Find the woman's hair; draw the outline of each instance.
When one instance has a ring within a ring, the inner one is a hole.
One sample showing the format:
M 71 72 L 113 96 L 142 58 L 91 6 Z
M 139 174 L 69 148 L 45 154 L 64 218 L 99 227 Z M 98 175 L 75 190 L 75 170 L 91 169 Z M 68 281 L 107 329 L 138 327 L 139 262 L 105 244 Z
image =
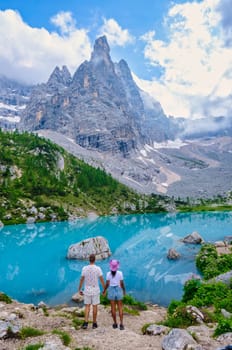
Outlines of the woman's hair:
M 111 269 L 111 273 L 113 277 L 115 276 L 117 271 L 112 271 Z

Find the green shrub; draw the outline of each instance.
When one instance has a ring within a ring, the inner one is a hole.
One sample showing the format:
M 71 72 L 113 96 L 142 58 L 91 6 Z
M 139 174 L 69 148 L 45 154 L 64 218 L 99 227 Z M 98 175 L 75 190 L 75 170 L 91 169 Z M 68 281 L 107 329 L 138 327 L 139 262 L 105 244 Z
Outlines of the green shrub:
M 12 303 L 12 299 L 7 295 L 4 293 L 0 292 L 0 301 L 3 302 L 7 303 L 8 304 Z
M 168 314 L 169 315 L 173 315 L 173 314 L 177 308 L 178 306 L 185 305 L 183 302 L 175 300 L 172 300 L 169 305 L 167 310 Z
M 219 336 L 221 334 L 229 332 L 232 332 L 232 317 L 228 319 L 222 318 L 219 319 L 218 324 L 215 330 L 214 335 L 215 336 Z
M 179 306 L 178 303 L 175 309 L 173 303 L 171 309 L 168 310 L 168 315 L 167 319 L 163 322 L 164 325 L 173 328 L 186 328 L 192 325 L 196 324 L 196 322 L 192 315 L 188 312 L 185 304 L 183 303 L 179 303 Z
M 186 282 L 184 286 L 184 293 L 182 299 L 183 302 L 186 302 L 192 299 L 199 288 L 201 284 L 201 281 L 198 279 L 191 279 Z
M 205 279 L 207 280 L 225 272 L 230 271 L 232 268 L 232 252 L 231 254 L 227 254 L 219 255 L 217 253 L 216 247 L 212 244 L 207 243 L 202 246 L 196 258 L 196 264 L 197 268 L 201 271 Z
M 217 308 L 219 308 L 220 303 L 227 297 L 229 293 L 229 289 L 228 286 L 221 282 L 215 282 L 213 283 L 205 283 L 201 284 L 201 285 L 196 292 L 193 299 L 192 298 L 191 303 L 197 307 L 210 306 L 214 306 Z

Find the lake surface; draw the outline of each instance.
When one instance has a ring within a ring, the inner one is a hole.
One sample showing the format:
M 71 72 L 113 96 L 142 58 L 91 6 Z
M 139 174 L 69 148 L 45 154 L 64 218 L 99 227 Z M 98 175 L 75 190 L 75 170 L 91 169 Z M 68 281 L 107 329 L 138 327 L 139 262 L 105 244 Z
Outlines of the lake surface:
M 186 245 L 179 240 L 194 231 L 198 231 L 205 241 L 213 242 L 219 240 L 223 240 L 225 236 L 232 235 L 232 212 L 219 212 L 217 213 L 152 214 L 103 217 L 95 219 L 84 219 L 73 222 L 44 223 L 29 225 L 18 225 L 6 226 L 0 230 L 0 289 L 18 301 L 37 304 L 42 300 L 49 305 L 55 305 L 63 303 L 70 303 L 71 297 L 77 290 L 82 267 L 86 265 L 86 261 L 66 260 L 66 254 L 70 245 L 90 237 L 103 236 L 108 240 L 114 258 L 120 260 L 120 268 L 123 272 L 127 292 L 140 301 L 156 303 L 160 305 L 167 306 L 172 299 L 180 299 L 182 295 L 184 282 L 194 274 L 198 274 L 195 265 L 195 257 L 200 247 L 196 245 Z M 174 248 L 181 253 L 181 258 L 177 261 L 168 261 L 167 256 L 168 248 Z M 105 276 L 108 269 L 109 259 L 97 262 L 102 269 Z

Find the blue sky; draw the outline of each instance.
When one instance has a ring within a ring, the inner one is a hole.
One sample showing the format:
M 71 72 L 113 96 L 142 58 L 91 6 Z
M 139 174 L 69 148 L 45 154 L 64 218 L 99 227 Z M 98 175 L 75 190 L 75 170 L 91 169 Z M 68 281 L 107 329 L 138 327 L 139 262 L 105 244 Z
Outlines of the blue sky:
M 89 60 L 95 39 L 101 35 L 106 35 L 111 49 L 112 61 L 117 62 L 122 58 L 126 60 L 133 74 L 136 83 L 159 101 L 167 115 L 180 116 L 191 118 L 198 118 L 204 116 L 213 117 L 223 115 L 231 118 L 232 112 L 232 13 L 231 0 L 135 0 L 119 0 L 115 1 L 99 0 L 58 0 L 54 1 L 40 0 L 0 0 L 0 74 L 29 83 L 35 83 L 46 82 L 55 66 L 67 65 L 72 75 L 84 60 Z

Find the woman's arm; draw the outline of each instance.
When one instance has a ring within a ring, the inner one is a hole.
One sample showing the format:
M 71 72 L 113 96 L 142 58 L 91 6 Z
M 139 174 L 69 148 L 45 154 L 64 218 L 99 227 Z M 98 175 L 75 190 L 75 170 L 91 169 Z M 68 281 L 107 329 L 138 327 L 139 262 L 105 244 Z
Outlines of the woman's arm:
M 102 294 L 105 296 L 107 288 L 108 288 L 110 283 L 109 280 L 107 280 L 105 286 L 104 290 L 103 290 Z

